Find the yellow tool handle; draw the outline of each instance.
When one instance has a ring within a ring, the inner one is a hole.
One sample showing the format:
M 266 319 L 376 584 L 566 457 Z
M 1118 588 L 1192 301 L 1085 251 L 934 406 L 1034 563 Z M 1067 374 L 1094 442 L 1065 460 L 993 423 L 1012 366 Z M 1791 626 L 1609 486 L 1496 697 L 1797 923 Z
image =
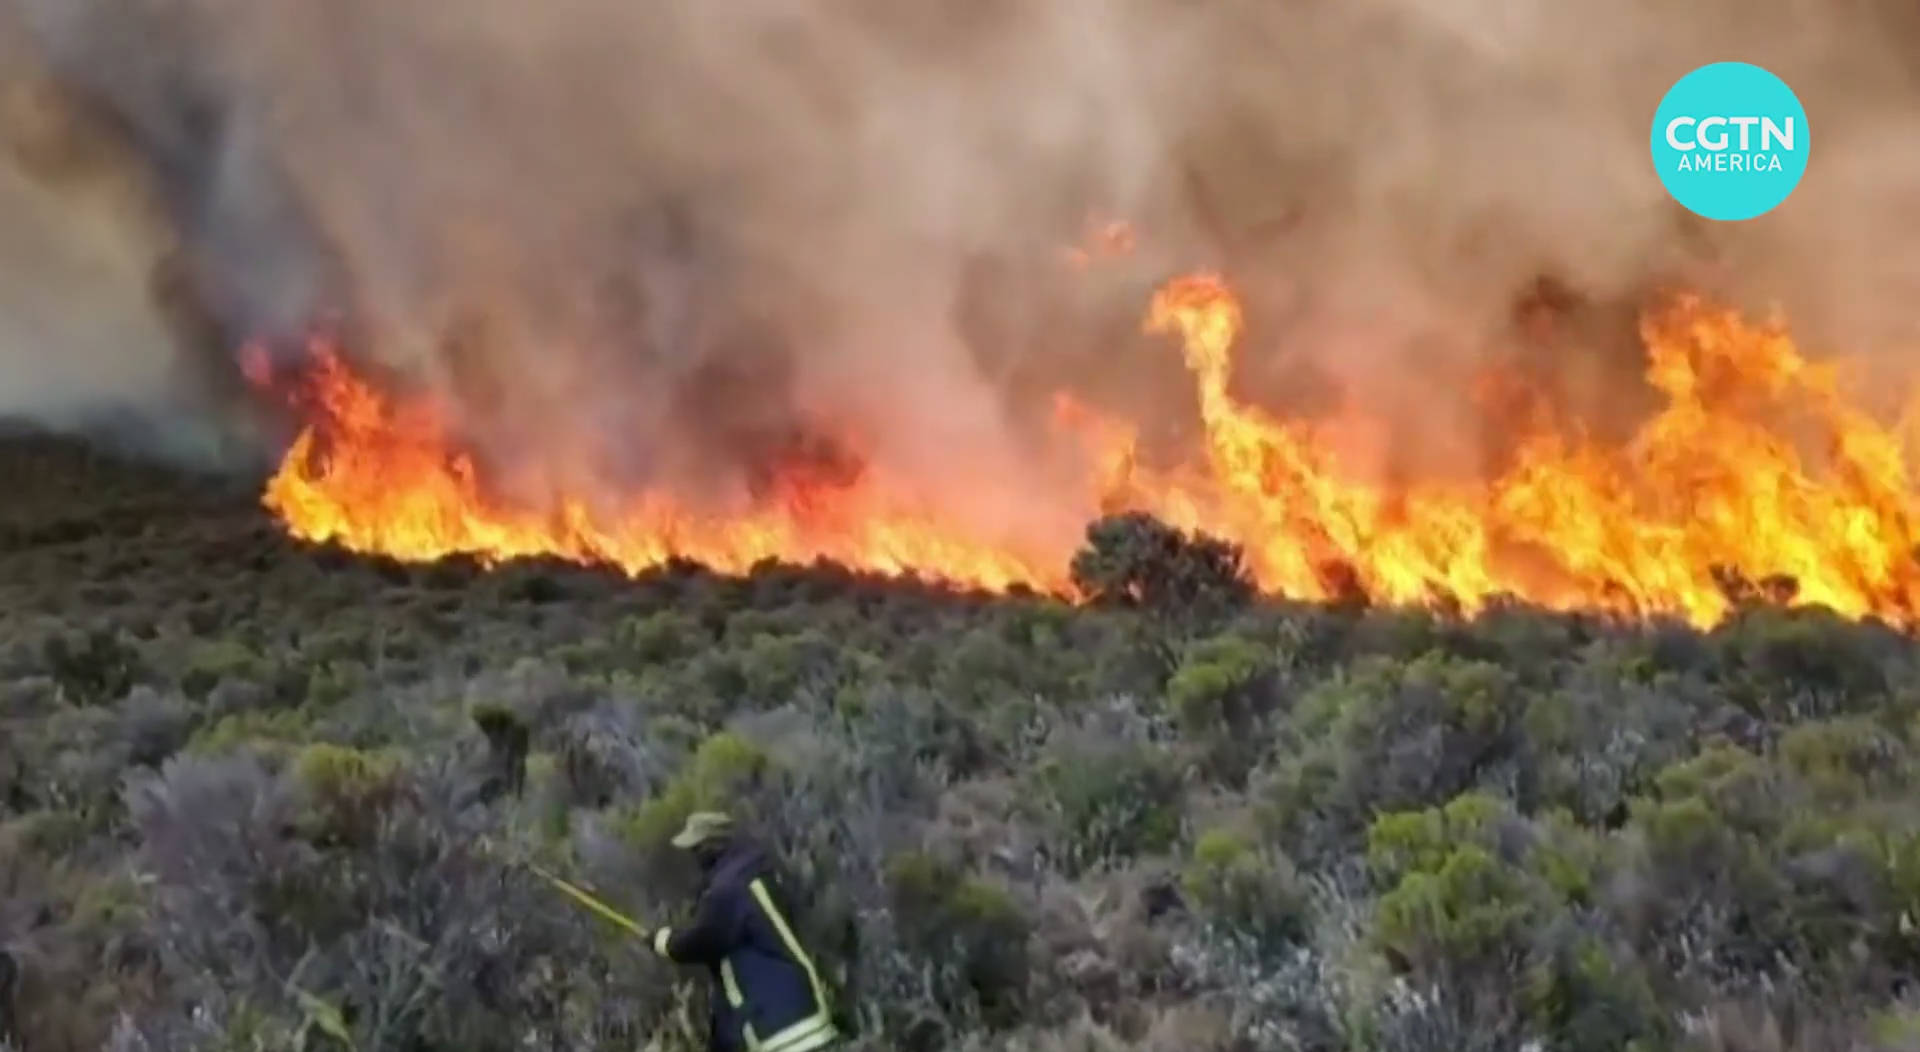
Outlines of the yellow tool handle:
M 645 940 L 650 935 L 636 921 L 613 908 L 583 889 L 537 866 L 528 864 L 532 871 L 566 894 L 609 921 Z

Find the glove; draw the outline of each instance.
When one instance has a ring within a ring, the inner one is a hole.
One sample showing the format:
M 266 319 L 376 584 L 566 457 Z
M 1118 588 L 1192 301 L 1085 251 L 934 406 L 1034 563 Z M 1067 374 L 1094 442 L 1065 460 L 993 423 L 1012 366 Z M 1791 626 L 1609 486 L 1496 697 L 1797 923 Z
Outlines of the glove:
M 668 949 L 668 944 L 671 934 L 671 929 L 667 927 L 660 927 L 652 934 L 651 943 L 654 953 L 663 958 L 669 958 Z

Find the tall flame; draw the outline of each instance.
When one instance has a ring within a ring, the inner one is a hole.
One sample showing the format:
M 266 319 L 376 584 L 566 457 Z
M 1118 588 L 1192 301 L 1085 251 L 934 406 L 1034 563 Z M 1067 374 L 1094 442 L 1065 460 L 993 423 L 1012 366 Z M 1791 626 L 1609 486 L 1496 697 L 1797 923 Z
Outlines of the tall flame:
M 1263 588 L 1303 598 L 1330 598 L 1357 591 L 1385 603 L 1451 602 L 1470 612 L 1505 594 L 1553 607 L 1676 614 L 1703 626 L 1721 619 L 1742 590 L 1912 625 L 1920 606 L 1914 487 L 1900 430 L 1879 423 L 1844 398 L 1834 366 L 1807 362 L 1782 329 L 1682 296 L 1642 320 L 1649 383 L 1665 404 L 1626 444 L 1605 448 L 1538 412 L 1522 422 L 1517 452 L 1506 472 L 1482 484 L 1418 484 L 1389 491 L 1344 474 L 1331 445 L 1310 423 L 1277 419 L 1229 393 L 1233 351 L 1244 324 L 1238 299 L 1220 276 L 1200 273 L 1171 281 L 1156 294 L 1145 322 L 1150 331 L 1178 336 L 1195 384 L 1205 439 L 1201 455 L 1179 468 L 1144 468 L 1134 455 L 1134 428 L 1060 396 L 1056 420 L 1086 445 L 1096 466 L 1085 515 L 1132 508 L 1238 541 Z M 998 590 L 1021 584 L 1063 592 L 1071 538 L 1020 544 L 963 530 L 868 471 L 826 479 L 795 472 L 748 514 L 713 517 L 649 491 L 607 506 L 564 491 L 539 511 L 493 495 L 431 401 L 384 394 L 323 343 L 315 345 L 298 388 L 306 423 L 264 496 L 295 536 L 418 561 L 462 551 L 493 560 L 540 554 L 613 564 L 631 572 L 679 557 L 738 572 L 763 559 L 826 559 L 881 572 L 911 571 Z M 1824 456 L 1811 465 L 1778 421 L 1791 418 L 1818 438 Z M 247 370 L 263 386 L 275 382 L 256 355 Z
M 1679 614 L 1700 625 L 1716 622 L 1729 610 L 1729 592 L 1766 588 L 1855 617 L 1874 614 L 1907 624 L 1920 607 L 1920 562 L 1916 562 L 1916 501 L 1900 436 L 1843 399 L 1834 366 L 1807 363 L 1780 327 L 1757 327 L 1696 297 L 1678 297 L 1642 321 L 1650 383 L 1666 405 L 1619 450 L 1571 439 L 1542 418 L 1522 439 L 1513 467 L 1483 487 L 1416 486 L 1396 495 L 1344 481 L 1326 448 L 1306 427 L 1272 419 L 1227 395 L 1230 352 L 1242 326 L 1238 303 L 1222 280 L 1205 274 L 1173 281 L 1155 300 L 1148 325 L 1181 333 L 1205 420 L 1211 511 L 1194 524 L 1242 540 L 1262 584 L 1290 594 L 1323 598 L 1355 585 L 1373 598 L 1402 603 L 1452 599 L 1471 611 L 1502 592 L 1554 606 Z M 1826 448 L 1825 471 L 1811 471 L 1791 441 L 1768 422 L 1789 417 L 1805 421 Z

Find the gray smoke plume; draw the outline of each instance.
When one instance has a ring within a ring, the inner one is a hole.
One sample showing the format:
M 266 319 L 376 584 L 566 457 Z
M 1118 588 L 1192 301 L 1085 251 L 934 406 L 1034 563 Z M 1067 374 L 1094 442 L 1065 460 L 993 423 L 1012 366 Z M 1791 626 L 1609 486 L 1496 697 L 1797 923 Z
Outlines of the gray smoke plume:
M 138 158 L 114 154 L 112 143 L 84 128 L 91 117 L 49 84 L 15 25 L 0 20 L 0 190 L 0 417 L 29 415 L 70 427 L 112 405 L 149 404 L 172 389 L 174 378 L 165 352 L 172 338 L 149 290 L 157 266 L 170 250 L 167 223 L 137 180 Z
M 33 120 L 8 119 L 15 166 L 0 174 L 0 406 L 49 411 L 95 399 L 216 406 L 230 398 L 231 347 L 247 337 L 292 340 L 316 314 L 342 312 L 361 334 L 353 348 L 450 397 L 473 444 L 507 478 L 617 490 L 642 483 L 739 498 L 763 464 L 796 454 L 796 434 L 848 441 L 889 477 L 924 482 L 944 513 L 1029 531 L 1077 530 L 1084 507 L 1053 508 L 1073 468 L 1033 448 L 1052 391 L 1063 387 L 1178 438 L 1192 395 L 1176 353 L 1136 331 L 1155 281 L 1197 266 L 1223 266 L 1246 297 L 1251 325 L 1236 379 L 1249 397 L 1291 412 L 1364 412 L 1391 421 L 1391 440 L 1361 469 L 1423 471 L 1474 464 L 1484 420 L 1464 392 L 1488 358 L 1530 359 L 1581 410 L 1604 418 L 1637 376 L 1634 306 L 1663 283 L 1690 283 L 1751 306 L 1784 305 L 1809 344 L 1907 364 L 1920 257 L 1903 233 L 1920 202 L 1920 22 L 1908 2 L 1585 0 L 1048 0 L 730 0 L 726 4 L 549 0 L 243 0 L 3 0 L 16 26 L 8 62 L 111 116 L 117 150 L 88 176 L 32 169 Z M 1762 63 L 1793 84 L 1809 111 L 1813 159 L 1800 189 L 1775 213 L 1742 225 L 1692 222 L 1660 189 L 1647 156 L 1648 123 L 1663 91 L 1692 67 L 1730 57 Z M 1140 250 L 1125 264 L 1078 272 L 1059 258 L 1100 216 L 1132 222 Z M 168 323 L 141 270 L 169 258 L 212 324 Z M 1554 315 L 1559 335 L 1529 347 L 1515 311 Z

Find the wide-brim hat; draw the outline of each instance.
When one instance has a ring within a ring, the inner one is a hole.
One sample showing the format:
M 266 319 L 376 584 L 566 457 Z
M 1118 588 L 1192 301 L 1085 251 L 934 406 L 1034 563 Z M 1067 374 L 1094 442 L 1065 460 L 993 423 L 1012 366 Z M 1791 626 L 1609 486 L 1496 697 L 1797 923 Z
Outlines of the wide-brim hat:
M 716 812 L 695 812 L 688 817 L 681 831 L 669 841 L 675 848 L 690 849 L 713 840 L 726 839 L 733 831 L 733 822 L 729 816 Z

